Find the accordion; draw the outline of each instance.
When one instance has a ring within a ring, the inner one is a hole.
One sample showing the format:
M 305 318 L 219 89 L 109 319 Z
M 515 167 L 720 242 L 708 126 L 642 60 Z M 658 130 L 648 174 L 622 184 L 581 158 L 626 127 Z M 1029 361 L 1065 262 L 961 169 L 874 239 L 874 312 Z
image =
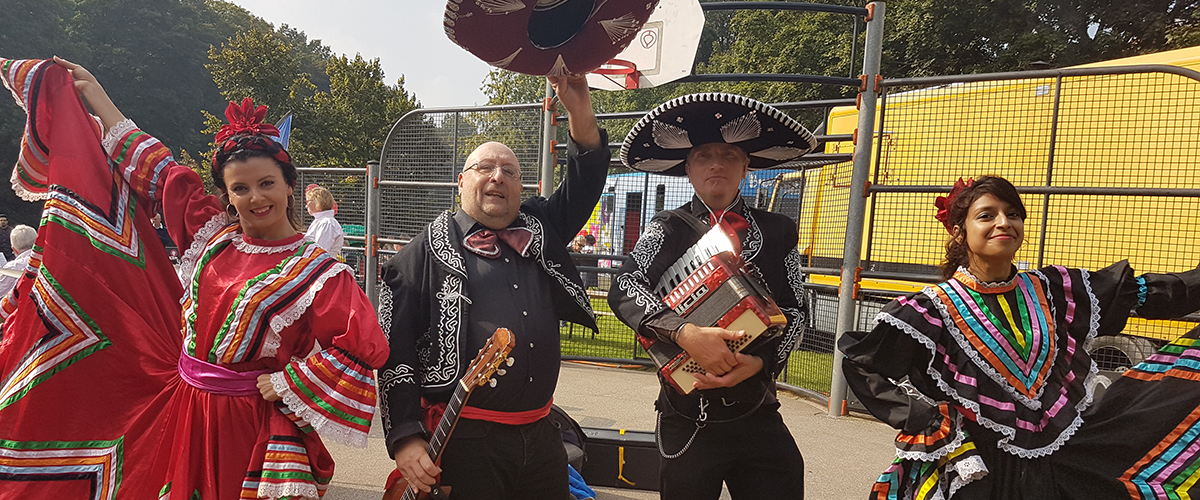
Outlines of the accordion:
M 690 323 L 703 327 L 717 327 L 746 333 L 739 340 L 726 340 L 731 351 L 737 352 L 754 347 L 781 335 L 786 319 L 761 282 L 736 252 L 728 236 L 718 227 L 714 227 L 670 267 L 662 276 L 655 291 L 668 306 Z M 680 393 L 689 395 L 693 390 L 694 375 L 705 370 L 681 348 L 674 343 L 638 336 L 640 342 L 665 379 Z

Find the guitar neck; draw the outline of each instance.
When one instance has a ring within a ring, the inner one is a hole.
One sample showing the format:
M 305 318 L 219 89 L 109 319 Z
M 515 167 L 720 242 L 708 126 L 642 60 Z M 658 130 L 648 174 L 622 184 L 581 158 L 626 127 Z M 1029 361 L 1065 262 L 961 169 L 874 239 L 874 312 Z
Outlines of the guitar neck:
M 431 437 L 426 451 L 433 461 L 437 463 L 459 417 L 461 411 L 472 391 L 460 380 L 455 391 L 447 404 L 446 410 Z

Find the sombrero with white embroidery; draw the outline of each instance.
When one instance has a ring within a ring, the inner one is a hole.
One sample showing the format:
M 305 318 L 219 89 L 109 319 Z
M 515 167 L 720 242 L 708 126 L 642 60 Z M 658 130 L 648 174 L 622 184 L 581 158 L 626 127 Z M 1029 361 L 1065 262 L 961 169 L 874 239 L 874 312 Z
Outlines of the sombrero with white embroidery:
M 444 17 L 444 30 L 451 40 L 492 66 L 527 74 L 553 76 L 586 73 L 599 67 L 625 49 L 654 10 L 659 0 L 448 0 Z
M 753 170 L 771 168 L 796 159 L 814 150 L 818 146 L 815 137 L 802 125 L 776 108 L 756 100 L 737 95 L 722 93 L 698 93 L 675 98 L 649 111 L 631 130 L 622 145 L 619 156 L 625 165 L 637 170 L 675 176 L 685 176 L 684 163 L 692 147 L 710 143 L 726 143 L 741 147 L 750 158 L 749 168 Z

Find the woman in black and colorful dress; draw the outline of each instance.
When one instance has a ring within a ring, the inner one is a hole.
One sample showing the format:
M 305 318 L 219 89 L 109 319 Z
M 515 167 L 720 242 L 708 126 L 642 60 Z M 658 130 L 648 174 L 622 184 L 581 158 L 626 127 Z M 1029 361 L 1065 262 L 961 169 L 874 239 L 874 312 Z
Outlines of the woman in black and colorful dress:
M 1125 260 L 1095 272 L 1054 266 L 1019 273 L 1011 261 L 1023 242 L 1026 210 L 1014 186 L 1000 177 L 983 177 L 971 183 L 958 183 L 948 198 L 938 199 L 939 217 L 951 235 L 942 269 L 945 281 L 892 301 L 879 314 L 872 332 L 849 332 L 838 345 L 846 356 L 843 367 L 851 388 L 872 414 L 901 431 L 895 440 L 898 458 L 872 488 L 871 498 L 1037 499 L 1082 498 L 1075 471 L 1095 470 L 1067 444 L 1089 418 L 1083 414 L 1094 403 L 1090 380 L 1098 370 L 1084 346 L 1097 336 L 1119 334 L 1131 312 L 1143 318 L 1177 318 L 1200 308 L 1200 269 L 1181 273 L 1137 275 Z M 1115 475 L 1107 482 L 1095 477 L 1092 487 L 1120 493 Z M 1119 436 L 1095 437 L 1107 442 Z M 1157 442 L 1160 437 L 1146 437 L 1141 440 Z M 1063 458 L 1079 456 L 1068 464 Z

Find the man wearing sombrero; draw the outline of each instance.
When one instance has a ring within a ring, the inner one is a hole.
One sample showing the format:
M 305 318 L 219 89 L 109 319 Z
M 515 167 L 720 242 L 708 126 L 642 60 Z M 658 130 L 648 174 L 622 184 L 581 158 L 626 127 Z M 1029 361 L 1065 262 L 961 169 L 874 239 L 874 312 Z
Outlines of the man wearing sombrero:
M 697 376 L 696 390 L 684 396 L 660 377 L 658 443 L 663 460 L 661 488 L 662 499 L 718 499 L 724 482 L 734 499 L 803 498 L 803 459 L 778 410 L 774 382 L 803 331 L 808 311 L 803 301 L 796 223 L 785 216 L 751 208 L 740 197 L 739 184 L 750 169 L 771 168 L 814 150 L 816 140 L 803 126 L 777 109 L 751 99 L 730 94 L 708 93 L 679 97 L 655 108 L 634 126 L 619 151 L 624 164 L 638 170 L 677 176 L 687 175 L 697 194 L 684 206 L 657 214 L 646 227 L 629 259 L 620 270 L 609 293 L 609 302 L 617 316 L 640 335 L 679 345 L 708 371 Z M 718 224 L 736 234 L 742 258 L 757 270 L 789 322 L 783 335 L 748 352 L 732 353 L 723 340 L 738 338 L 739 332 L 691 324 L 665 304 L 653 290 L 664 272 L 704 235 L 703 229 Z

